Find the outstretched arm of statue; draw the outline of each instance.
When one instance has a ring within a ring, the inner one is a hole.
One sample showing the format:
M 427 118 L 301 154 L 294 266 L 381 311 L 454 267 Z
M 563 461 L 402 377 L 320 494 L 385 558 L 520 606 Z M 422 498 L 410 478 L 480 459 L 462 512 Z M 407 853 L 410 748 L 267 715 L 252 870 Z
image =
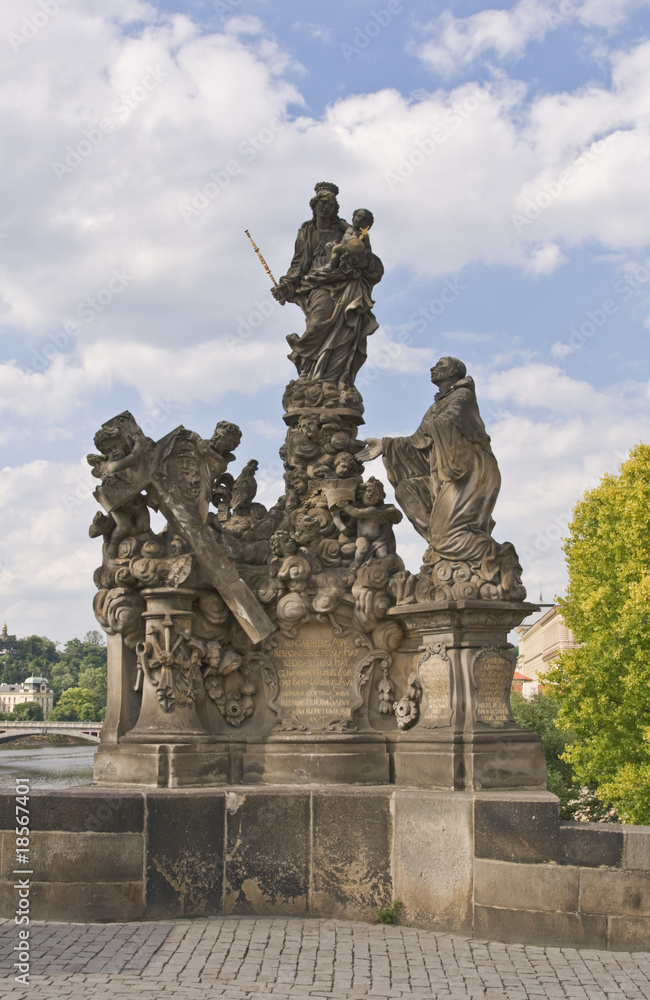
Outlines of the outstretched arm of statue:
M 367 438 L 364 442 L 365 446 L 363 450 L 356 454 L 356 458 L 364 463 L 373 460 L 382 454 L 382 439 Z

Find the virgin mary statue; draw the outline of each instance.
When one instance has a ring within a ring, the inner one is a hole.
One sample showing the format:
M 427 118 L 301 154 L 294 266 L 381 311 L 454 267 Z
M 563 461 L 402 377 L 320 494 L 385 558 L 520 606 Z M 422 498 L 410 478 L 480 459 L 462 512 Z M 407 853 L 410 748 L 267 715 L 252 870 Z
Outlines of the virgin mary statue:
M 338 187 L 328 182 L 315 184 L 316 193 L 309 203 L 314 216 L 300 227 L 290 268 L 271 292 L 282 305 L 287 301 L 298 303 L 306 316 L 306 328 L 303 335 L 291 334 L 287 338 L 292 350 L 289 356 L 296 366 L 299 376 L 352 387 L 357 373 L 367 358 L 367 339 L 379 326 L 372 312 L 372 288 L 381 278 L 384 270 L 381 260 L 372 252 L 368 235 L 373 216 L 366 210 L 356 210 L 352 226 L 339 217 Z

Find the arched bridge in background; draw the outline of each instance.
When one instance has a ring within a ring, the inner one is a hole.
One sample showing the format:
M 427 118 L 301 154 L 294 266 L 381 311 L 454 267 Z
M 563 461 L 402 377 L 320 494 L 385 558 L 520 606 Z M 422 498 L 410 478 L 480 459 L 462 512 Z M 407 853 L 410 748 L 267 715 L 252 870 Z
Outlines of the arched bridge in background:
M 74 736 L 85 740 L 90 743 L 99 743 L 99 738 L 102 726 L 102 722 L 55 722 L 23 720 L 15 721 L 0 722 L 0 743 L 17 739 L 22 736 L 50 734 Z

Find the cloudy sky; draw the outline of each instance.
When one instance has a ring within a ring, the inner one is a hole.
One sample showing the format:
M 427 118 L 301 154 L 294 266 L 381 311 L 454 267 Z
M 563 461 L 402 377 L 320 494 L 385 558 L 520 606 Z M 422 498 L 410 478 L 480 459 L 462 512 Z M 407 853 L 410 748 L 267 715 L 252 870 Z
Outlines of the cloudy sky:
M 497 9 L 468 0 L 449 7 L 426 0 L 282 0 L 2 0 L 0 7 L 0 156 L 0 323 L 2 328 L 0 448 L 0 618 L 19 636 L 38 632 L 62 641 L 92 628 L 92 571 L 100 560 L 100 543 L 86 534 L 96 507 L 86 457 L 99 424 L 127 407 L 154 439 L 181 423 L 208 436 L 219 419 L 237 421 L 244 431 L 238 467 L 254 456 L 260 461 L 260 500 L 272 503 L 280 493 L 281 390 L 292 375 L 284 337 L 301 329 L 299 308 L 271 300 L 268 280 L 243 232 L 249 228 L 277 278 L 285 272 L 316 180 L 337 182 L 343 217 L 362 205 L 374 211 L 373 247 L 387 268 L 375 292 L 379 329 L 360 377 L 369 436 L 412 433 L 433 398 L 427 368 L 441 353 L 460 356 L 476 380 L 479 402 L 504 476 L 494 536 L 517 545 L 530 596 L 561 594 L 566 581 L 561 543 L 575 501 L 640 440 L 650 441 L 648 330 L 650 323 L 650 20 L 645 0 L 523 0 Z M 402 554 L 415 570 L 422 547 L 408 525 L 398 528 Z

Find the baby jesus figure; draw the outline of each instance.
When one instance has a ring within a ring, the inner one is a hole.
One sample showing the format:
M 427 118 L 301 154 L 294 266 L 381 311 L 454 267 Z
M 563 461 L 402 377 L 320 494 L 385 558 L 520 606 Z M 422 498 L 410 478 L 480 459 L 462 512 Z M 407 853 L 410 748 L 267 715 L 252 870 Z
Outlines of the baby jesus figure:
M 328 263 L 312 272 L 320 277 L 330 275 L 339 270 L 347 275 L 360 265 L 362 266 L 371 250 L 368 234 L 374 222 L 374 216 L 369 210 L 361 208 L 354 211 L 352 218 L 352 224 L 347 227 L 340 242 L 336 244 L 326 244 L 330 251 L 330 259 Z

